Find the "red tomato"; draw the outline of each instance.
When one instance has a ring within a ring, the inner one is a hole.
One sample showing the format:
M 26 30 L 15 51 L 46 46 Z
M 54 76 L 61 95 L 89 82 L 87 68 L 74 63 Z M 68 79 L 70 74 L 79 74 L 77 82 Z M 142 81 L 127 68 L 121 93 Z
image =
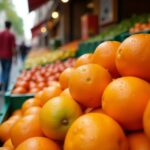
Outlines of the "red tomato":
M 39 82 L 37 86 L 38 86 L 38 88 L 42 90 L 43 88 L 47 87 L 47 84 L 44 82 Z
M 16 82 L 16 86 L 18 87 L 22 87 L 26 89 L 29 87 L 29 83 L 26 81 L 23 80 L 21 81 Z
M 33 94 L 34 94 L 40 91 L 41 90 L 37 87 L 30 89 L 28 93 Z
M 29 89 L 31 89 L 37 87 L 37 85 L 34 81 L 30 81 L 29 84 Z
M 26 89 L 23 87 L 17 87 L 11 92 L 14 94 L 23 94 L 27 93 L 27 89 Z
M 40 82 L 44 82 L 45 80 L 45 78 L 41 76 L 37 76 L 35 81 L 39 83 Z

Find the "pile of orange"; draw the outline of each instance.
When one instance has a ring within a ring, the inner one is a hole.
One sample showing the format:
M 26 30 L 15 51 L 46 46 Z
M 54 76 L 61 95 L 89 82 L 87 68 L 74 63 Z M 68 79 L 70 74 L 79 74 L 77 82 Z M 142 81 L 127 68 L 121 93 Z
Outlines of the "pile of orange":
M 0 149 L 5 150 L 26 150 L 30 149 L 35 150 L 112 150 L 150 150 L 150 78 L 150 34 L 136 34 L 131 36 L 121 43 L 114 41 L 105 41 L 98 46 L 93 54 L 86 54 L 77 59 L 77 60 L 73 68 L 69 68 L 62 73 L 59 78 L 59 82 L 55 82 L 35 95 L 35 97 L 27 100 L 23 103 L 22 108 L 14 112 L 11 117 L 0 125 L 0 140 L 5 144 Z

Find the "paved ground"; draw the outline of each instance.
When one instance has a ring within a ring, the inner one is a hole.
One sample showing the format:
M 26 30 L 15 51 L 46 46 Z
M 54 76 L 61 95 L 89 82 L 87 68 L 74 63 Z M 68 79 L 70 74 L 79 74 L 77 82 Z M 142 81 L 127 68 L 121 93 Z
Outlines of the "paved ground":
M 10 79 L 10 84 L 8 85 L 14 84 L 15 81 L 20 72 L 19 72 L 22 67 L 22 63 L 20 58 L 18 58 L 17 61 L 17 63 L 15 63 L 13 62 L 11 70 Z M 4 99 L 3 98 L 4 92 L 0 92 L 0 111 L 4 103 Z M 1 72 L 1 65 L 0 67 L 0 74 Z

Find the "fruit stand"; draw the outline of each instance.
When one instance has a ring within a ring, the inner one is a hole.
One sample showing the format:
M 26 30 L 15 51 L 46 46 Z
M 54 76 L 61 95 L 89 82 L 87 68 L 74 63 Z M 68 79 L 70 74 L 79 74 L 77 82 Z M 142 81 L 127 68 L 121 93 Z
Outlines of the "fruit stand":
M 105 150 L 128 150 L 131 146 L 135 150 L 138 145 L 148 148 L 146 150 L 150 149 L 149 139 L 150 135 L 149 125 L 150 121 L 149 117 L 150 111 L 150 105 L 149 101 L 150 97 L 150 62 L 149 64 L 150 54 L 149 48 L 150 46 L 150 34 L 143 33 L 141 34 L 136 34 L 128 37 L 122 43 L 117 41 L 104 41 L 95 49 L 93 53 L 83 55 L 76 59 L 71 58 L 64 61 L 56 61 L 55 63 L 42 66 L 36 66 L 29 70 L 23 70 L 17 80 L 15 85 L 11 91 L 10 97 L 6 97 L 6 102 L 2 110 L 5 113 L 1 119 L 0 132 L 0 139 L 4 147 L 15 149 L 15 150 L 30 149 L 31 143 L 34 142 L 34 149 L 38 149 L 37 148 L 41 142 L 41 149 L 48 150 L 48 149 L 57 150 L 99 150 L 99 148 Z M 26 97 L 23 94 L 27 95 L 33 93 L 32 98 Z M 23 100 L 19 99 L 18 94 L 26 99 Z M 138 143 L 133 143 L 138 139 Z M 28 130 L 25 130 L 27 126 Z
M 57 10 L 53 12 L 53 17 L 48 15 L 45 18 L 44 5 L 48 0 L 43 1 L 39 0 L 39 5 L 42 9 L 38 13 L 40 18 L 44 17 L 44 21 L 37 26 L 32 28 L 36 31 L 32 35 L 39 43 L 47 45 L 47 48 L 39 48 L 31 49 L 26 58 L 20 73 L 15 82 L 4 95 L 5 102 L 0 112 L 0 150 L 96 150 L 150 150 L 150 14 L 137 15 L 133 15 L 120 21 L 118 16 L 118 23 L 116 14 L 117 10 L 116 5 L 112 9 L 105 6 L 106 1 L 102 0 L 100 1 L 102 9 L 98 10 L 96 9 L 92 12 L 92 9 L 97 7 L 98 1 L 92 3 L 86 2 L 86 8 L 85 9 L 88 13 L 80 21 L 82 21 L 83 31 L 79 30 L 79 20 L 75 19 L 84 14 L 83 6 L 85 7 L 84 0 L 80 6 L 80 1 L 72 1 L 65 5 L 63 0 L 59 2 L 50 1 L 49 7 Z M 58 39 L 59 43 L 60 38 L 64 44 L 68 43 L 60 47 L 49 46 L 54 39 Z M 109 6 L 116 4 L 117 1 L 109 1 Z M 34 6 L 36 3 L 32 1 L 29 4 Z M 59 14 L 59 10 L 65 13 Z M 90 19 L 92 15 L 96 19 Z M 77 8 L 81 10 L 76 13 Z M 107 16 L 110 12 L 113 15 Z M 72 10 L 70 6 L 74 6 Z M 97 33 L 100 28 L 99 35 Z M 88 37 L 85 33 L 89 33 Z M 69 43 L 66 42 L 75 40 Z M 100 13 L 95 15 L 98 11 Z M 79 40 L 83 36 L 84 38 Z M 89 37 L 91 35 L 95 36 Z
M 109 27 L 103 31 L 98 35 L 82 42 L 80 43 L 79 48 L 77 54 L 79 56 L 80 56 L 88 51 L 88 52 L 92 53 L 99 44 L 106 40 L 113 40 L 122 42 L 125 39 L 131 35 L 134 34 L 143 32 L 148 33 L 150 32 L 149 23 L 150 14 L 146 14 L 142 15 L 138 15 L 140 16 L 134 15 L 131 18 L 124 20 L 117 24 L 113 25 Z

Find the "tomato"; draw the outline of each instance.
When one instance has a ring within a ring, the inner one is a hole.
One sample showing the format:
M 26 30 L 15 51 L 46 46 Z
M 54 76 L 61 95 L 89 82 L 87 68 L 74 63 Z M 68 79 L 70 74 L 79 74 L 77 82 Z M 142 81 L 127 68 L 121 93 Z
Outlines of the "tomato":
M 25 88 L 25 89 L 29 87 L 29 83 L 27 81 L 21 80 L 23 81 L 18 81 L 16 85 L 17 87 L 21 87 Z
M 46 87 L 48 85 L 44 82 L 39 82 L 37 86 L 38 86 L 38 88 L 42 90 L 42 89 Z
M 23 94 L 27 93 L 27 89 L 26 89 L 23 87 L 17 87 L 11 92 L 14 94 Z
M 30 81 L 29 84 L 29 89 L 35 88 L 37 85 L 34 81 Z
M 37 87 L 33 87 L 35 88 L 30 89 L 28 93 L 33 94 L 34 94 L 40 91 L 41 90 Z
M 46 79 L 41 76 L 37 76 L 36 78 L 36 82 L 40 83 L 38 82 L 44 82 L 45 80 Z

